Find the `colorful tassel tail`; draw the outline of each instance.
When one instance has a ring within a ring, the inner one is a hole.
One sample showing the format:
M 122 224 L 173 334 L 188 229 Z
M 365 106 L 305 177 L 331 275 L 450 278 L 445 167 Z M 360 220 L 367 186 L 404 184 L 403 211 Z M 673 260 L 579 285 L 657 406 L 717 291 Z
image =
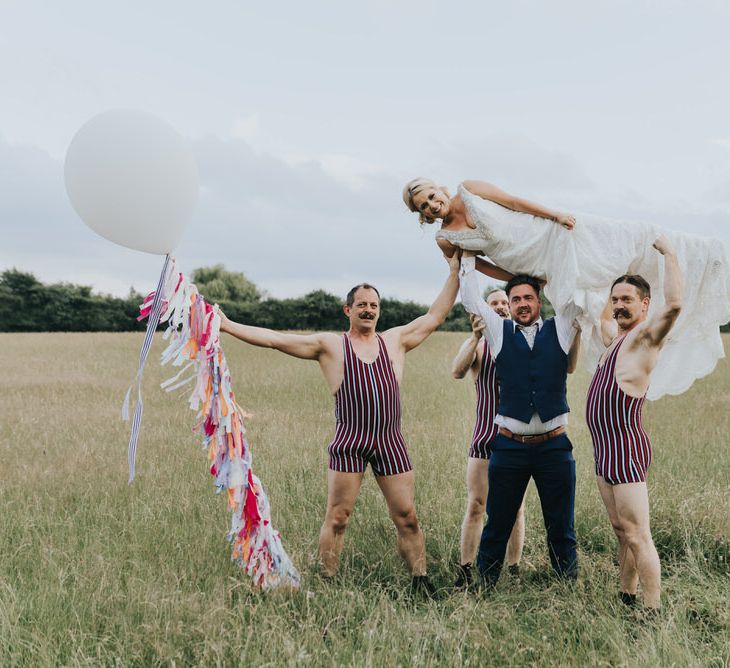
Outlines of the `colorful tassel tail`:
M 202 434 L 202 442 L 218 492 L 226 491 L 232 516 L 229 538 L 233 544 L 232 557 L 252 579 L 255 586 L 264 589 L 280 587 L 296 590 L 300 585 L 300 576 L 283 547 L 279 533 L 272 527 L 269 501 L 260 480 L 253 473 L 250 447 L 245 437 L 244 414 L 236 402 L 232 387 L 230 371 L 219 340 L 220 318 L 217 305 L 208 304 L 184 275 L 178 271 L 175 258 L 168 258 L 156 292 L 145 300 L 140 309 L 140 318 L 151 317 L 148 333 L 157 326 L 152 324 L 156 305 L 161 305 L 159 321 L 169 323 L 163 339 L 170 340 L 161 357 L 161 363 L 182 367 L 173 377 L 161 384 L 169 392 L 194 382 L 189 399 L 190 408 L 200 413 L 194 429 Z M 130 481 L 133 476 L 133 459 L 130 454 Z M 144 363 L 141 357 L 140 374 Z M 139 406 L 141 419 L 141 393 Z

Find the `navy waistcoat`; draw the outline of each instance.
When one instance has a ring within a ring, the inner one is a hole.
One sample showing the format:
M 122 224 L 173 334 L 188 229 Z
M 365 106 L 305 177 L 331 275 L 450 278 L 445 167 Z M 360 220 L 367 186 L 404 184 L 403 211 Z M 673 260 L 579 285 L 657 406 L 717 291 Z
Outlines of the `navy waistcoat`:
M 545 422 L 569 411 L 566 393 L 567 365 L 567 354 L 563 351 L 558 338 L 555 322 L 552 318 L 544 321 L 535 338 L 534 345 L 531 350 L 524 336 L 510 319 L 503 322 L 503 340 L 502 347 L 496 359 L 497 374 L 499 383 L 499 414 L 528 423 L 536 411 L 541 420 Z

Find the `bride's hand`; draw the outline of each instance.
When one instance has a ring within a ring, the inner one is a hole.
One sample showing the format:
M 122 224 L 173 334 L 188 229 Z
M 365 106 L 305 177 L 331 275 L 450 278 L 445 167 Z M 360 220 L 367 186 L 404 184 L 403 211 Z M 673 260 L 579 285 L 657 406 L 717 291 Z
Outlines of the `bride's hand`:
M 576 221 L 574 216 L 569 214 L 558 213 L 555 218 L 555 222 L 559 224 L 569 230 L 571 230 L 575 227 Z

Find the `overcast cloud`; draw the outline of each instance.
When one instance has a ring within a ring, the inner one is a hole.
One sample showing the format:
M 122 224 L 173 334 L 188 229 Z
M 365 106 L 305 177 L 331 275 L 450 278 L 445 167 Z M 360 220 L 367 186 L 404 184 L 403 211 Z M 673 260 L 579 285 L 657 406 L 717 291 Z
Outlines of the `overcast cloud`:
M 12 0 L 1 7 L 0 72 L 6 98 L 0 109 L 0 270 L 14 265 L 44 280 L 81 282 L 122 295 L 133 285 L 142 292 L 153 288 L 162 258 L 117 247 L 86 229 L 68 204 L 63 187 L 62 158 L 73 133 L 92 115 L 112 107 L 140 108 L 160 115 L 188 137 L 200 168 L 202 192 L 194 220 L 177 253 L 185 269 L 221 262 L 245 274 L 274 296 L 292 296 L 320 287 L 342 295 L 353 283 L 368 279 L 389 295 L 426 302 L 436 294 L 446 272 L 429 229 L 421 230 L 399 199 L 403 181 L 417 175 L 432 176 L 453 189 L 463 178 L 483 178 L 511 192 L 560 208 L 645 220 L 718 238 L 730 247 L 730 91 L 727 85 L 729 5 L 723 2 L 561 2 L 467 3 L 402 2 L 241 4 L 231 1 L 205 6 L 194 2 L 56 3 Z

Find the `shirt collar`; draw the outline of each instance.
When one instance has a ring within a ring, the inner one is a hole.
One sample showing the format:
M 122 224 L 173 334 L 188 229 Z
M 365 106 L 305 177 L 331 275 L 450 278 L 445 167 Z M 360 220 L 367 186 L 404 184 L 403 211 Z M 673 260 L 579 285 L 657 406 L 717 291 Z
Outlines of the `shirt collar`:
M 533 325 L 525 326 L 520 325 L 515 321 L 513 319 L 513 328 L 515 332 L 519 329 L 529 329 L 537 325 L 537 331 L 540 331 L 543 325 L 543 321 L 540 316 L 536 321 L 531 324 Z

